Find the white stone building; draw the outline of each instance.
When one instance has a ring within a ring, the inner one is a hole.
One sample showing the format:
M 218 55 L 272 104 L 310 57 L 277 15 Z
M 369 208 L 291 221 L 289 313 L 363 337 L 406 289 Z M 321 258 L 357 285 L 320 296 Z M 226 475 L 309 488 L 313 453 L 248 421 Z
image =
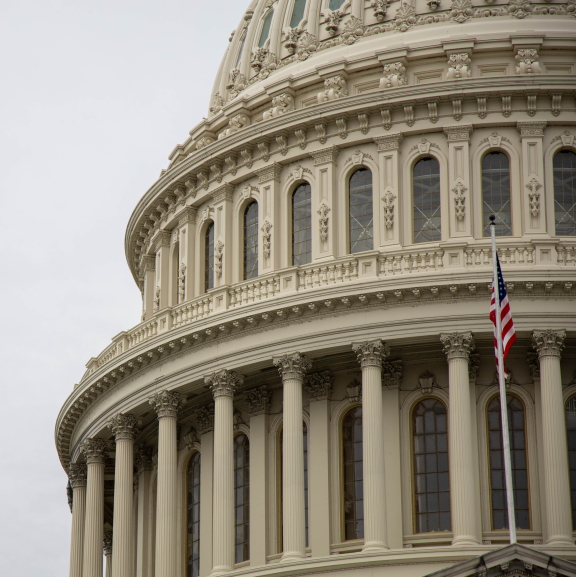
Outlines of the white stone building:
M 56 421 L 56 448 L 71 480 L 72 509 L 71 576 L 101 576 L 103 534 L 108 574 L 117 576 L 298 575 L 398 576 L 445 575 L 570 575 L 576 555 L 576 207 L 575 0 L 253 0 L 233 36 L 216 77 L 210 113 L 170 155 L 170 165 L 136 205 L 124 237 L 128 264 L 143 296 L 142 323 L 117 335 L 107 349 L 89 361 L 86 372 L 65 403 Z M 498 244 L 518 337 L 510 355 L 508 392 L 519 546 L 499 552 L 508 542 L 492 327 L 488 317 L 492 264 L 487 225 L 490 213 L 497 214 Z

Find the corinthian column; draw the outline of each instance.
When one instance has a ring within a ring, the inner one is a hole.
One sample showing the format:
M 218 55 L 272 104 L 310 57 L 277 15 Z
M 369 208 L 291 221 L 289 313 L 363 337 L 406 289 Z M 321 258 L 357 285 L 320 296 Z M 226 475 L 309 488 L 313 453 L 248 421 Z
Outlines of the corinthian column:
M 544 494 L 546 505 L 547 529 L 547 544 L 575 546 L 572 536 L 571 505 L 565 415 L 562 391 L 560 359 L 565 337 L 565 331 L 533 331 L 533 346 L 538 352 L 540 367 L 543 454 Z
M 183 402 L 182 397 L 176 392 L 164 390 L 151 397 L 148 402 L 156 409 L 159 423 L 158 455 L 157 494 L 155 576 L 159 577 L 179 575 L 180 570 L 178 562 L 177 537 L 177 417 L 178 411 Z
M 380 340 L 352 345 L 353 350 L 356 354 L 362 370 L 362 413 L 363 459 L 364 515 L 364 545 L 363 552 L 378 553 L 388 549 L 384 481 L 383 427 L 382 385 L 381 380 L 382 361 L 389 355 L 389 346 Z
M 85 524 L 86 500 L 87 468 L 87 464 L 81 463 L 79 464 L 70 464 L 68 472 L 73 491 L 72 514 L 71 546 L 70 551 L 70 568 L 69 575 L 72 577 L 78 577 L 82 576 L 83 551 Z
M 475 545 L 479 542 L 476 532 L 477 526 L 475 500 L 474 462 L 472 448 L 472 441 L 469 369 L 470 354 L 474 347 L 474 339 L 471 333 L 455 333 L 440 335 L 449 366 L 449 470 L 453 545 Z
M 214 419 L 214 471 L 213 494 L 214 498 L 213 507 L 213 562 L 212 575 L 221 575 L 234 569 L 235 558 L 234 486 L 233 441 L 233 399 L 235 388 L 243 382 L 243 378 L 233 371 L 221 370 L 213 373 L 205 378 L 205 383 L 209 385 L 215 400 Z
M 297 353 L 274 359 L 274 364 L 279 370 L 283 383 L 283 478 L 282 482 L 283 508 L 283 552 L 282 561 L 304 559 L 306 546 L 305 527 L 304 463 L 303 442 L 302 384 L 305 372 L 311 367 L 311 363 L 307 356 Z
M 83 568 L 82 575 L 88 577 L 102 576 L 102 537 L 104 529 L 104 477 L 105 453 L 108 449 L 107 443 L 104 439 L 94 438 L 87 438 L 80 448 L 86 457 L 87 471 L 86 512 L 84 539 Z
M 114 434 L 116 442 L 113 526 L 114 530 L 112 547 L 114 554 L 112 572 L 112 576 L 133 576 L 134 547 L 133 506 L 133 498 L 134 438 L 141 423 L 136 416 L 128 414 L 117 414 L 107 424 Z

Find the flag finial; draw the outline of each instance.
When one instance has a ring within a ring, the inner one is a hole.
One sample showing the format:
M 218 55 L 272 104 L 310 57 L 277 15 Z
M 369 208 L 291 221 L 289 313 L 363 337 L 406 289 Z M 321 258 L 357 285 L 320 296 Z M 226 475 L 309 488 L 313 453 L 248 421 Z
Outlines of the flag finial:
M 489 216 L 489 220 L 491 221 L 490 225 L 492 226 L 495 225 L 495 221 L 496 217 L 494 214 L 492 214 Z

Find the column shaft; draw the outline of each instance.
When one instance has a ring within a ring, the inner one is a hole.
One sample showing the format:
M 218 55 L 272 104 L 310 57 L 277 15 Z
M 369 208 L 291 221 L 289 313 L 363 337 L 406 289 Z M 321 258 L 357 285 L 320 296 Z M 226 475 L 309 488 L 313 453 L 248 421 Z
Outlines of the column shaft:
M 150 491 L 151 470 L 144 470 L 139 474 L 138 493 L 138 512 L 136 549 L 137 555 L 137 559 L 136 576 L 150 576 L 147 550 L 149 537 L 150 501 L 149 495 Z
M 86 519 L 84 541 L 83 570 L 82 575 L 86 577 L 95 577 L 102 576 L 103 568 L 103 560 L 102 547 L 104 519 L 104 460 L 100 462 L 88 463 L 88 470 L 86 496 Z
M 73 502 L 72 519 L 71 540 L 70 563 L 70 577 L 82 577 L 83 555 L 85 524 L 86 504 L 86 485 L 73 487 Z

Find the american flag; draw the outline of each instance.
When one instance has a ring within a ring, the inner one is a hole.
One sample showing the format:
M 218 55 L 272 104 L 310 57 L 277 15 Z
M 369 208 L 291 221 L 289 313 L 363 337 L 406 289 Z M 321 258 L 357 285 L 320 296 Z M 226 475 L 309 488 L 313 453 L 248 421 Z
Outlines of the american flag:
M 496 254 L 497 266 L 498 283 L 500 302 L 502 345 L 505 377 L 508 378 L 508 373 L 505 367 L 505 362 L 511 347 L 516 340 L 516 335 L 510 307 L 498 256 Z M 494 325 L 494 341 L 496 360 L 496 364 L 498 367 L 498 353 L 497 338 L 496 315 L 496 306 L 495 285 L 493 279 L 489 317 Z

